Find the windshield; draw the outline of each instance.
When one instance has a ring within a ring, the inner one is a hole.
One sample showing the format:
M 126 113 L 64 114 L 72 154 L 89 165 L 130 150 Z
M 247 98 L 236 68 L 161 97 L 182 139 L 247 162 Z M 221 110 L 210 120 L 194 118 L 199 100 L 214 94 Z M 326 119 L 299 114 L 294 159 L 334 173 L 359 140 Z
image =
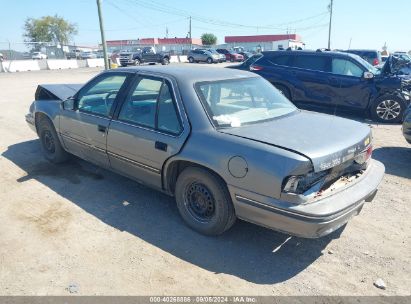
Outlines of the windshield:
M 217 81 L 197 84 L 196 87 L 202 101 L 209 116 L 217 127 L 240 127 L 244 125 L 256 123 L 273 119 L 294 112 L 297 108 L 287 99 L 273 86 L 269 82 L 259 77 L 251 78 Z

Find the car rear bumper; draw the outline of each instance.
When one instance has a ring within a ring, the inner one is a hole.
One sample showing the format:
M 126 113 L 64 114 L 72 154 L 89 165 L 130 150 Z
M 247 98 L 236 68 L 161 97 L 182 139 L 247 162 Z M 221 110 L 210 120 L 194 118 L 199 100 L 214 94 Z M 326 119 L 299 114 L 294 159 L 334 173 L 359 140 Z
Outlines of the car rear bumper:
M 237 217 L 250 222 L 272 229 L 296 236 L 307 238 L 316 238 L 324 236 L 336 230 L 345 224 L 354 216 L 360 213 L 365 201 L 372 201 L 376 194 L 377 188 L 383 177 L 385 169 L 383 164 L 377 161 L 372 160 L 368 168 L 355 184 L 354 183 L 326 197 L 305 205 L 294 205 L 246 191 L 242 189 L 229 186 L 229 190 L 231 194 L 236 212 Z

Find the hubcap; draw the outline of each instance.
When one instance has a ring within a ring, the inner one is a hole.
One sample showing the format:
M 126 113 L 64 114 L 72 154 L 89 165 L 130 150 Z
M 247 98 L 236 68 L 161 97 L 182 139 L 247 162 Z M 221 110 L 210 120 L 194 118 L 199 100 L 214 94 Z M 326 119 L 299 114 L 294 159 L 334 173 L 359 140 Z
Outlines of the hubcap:
M 397 101 L 393 100 L 385 100 L 378 104 L 378 105 L 376 109 L 376 112 L 379 117 L 384 120 L 391 120 L 397 118 L 400 114 L 401 110 L 401 106 L 400 105 Z
M 214 214 L 215 208 L 214 198 L 208 188 L 204 185 L 200 183 L 195 182 L 187 186 L 184 197 L 184 202 L 187 209 L 192 216 L 197 220 L 201 222 L 209 222 Z
M 54 139 L 50 131 L 46 130 L 43 134 L 43 145 L 47 152 L 52 153 L 56 152 L 55 151 L 55 146 Z

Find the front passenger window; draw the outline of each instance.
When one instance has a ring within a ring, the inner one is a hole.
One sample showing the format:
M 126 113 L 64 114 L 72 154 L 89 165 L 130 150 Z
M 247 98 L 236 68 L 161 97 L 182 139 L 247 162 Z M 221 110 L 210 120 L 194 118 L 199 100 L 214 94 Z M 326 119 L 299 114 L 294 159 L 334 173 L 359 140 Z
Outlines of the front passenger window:
M 352 62 L 348 60 L 336 58 L 332 60 L 332 73 L 341 75 L 348 76 L 362 77 L 363 73 L 363 70 L 358 66 Z
M 78 107 L 79 111 L 87 113 L 95 114 L 108 117 L 113 104 L 115 99 L 125 80 L 127 76 L 125 75 L 112 75 L 104 78 L 91 86 L 83 92 L 82 90 L 78 96 Z

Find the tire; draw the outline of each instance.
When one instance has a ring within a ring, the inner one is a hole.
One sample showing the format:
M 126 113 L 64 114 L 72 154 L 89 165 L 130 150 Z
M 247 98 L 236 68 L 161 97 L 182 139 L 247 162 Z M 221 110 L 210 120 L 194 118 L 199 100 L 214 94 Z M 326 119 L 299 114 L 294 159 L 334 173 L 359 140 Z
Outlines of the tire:
M 61 144 L 52 122 L 46 118 L 42 118 L 38 123 L 38 132 L 41 144 L 42 150 L 44 155 L 47 160 L 53 163 L 60 163 L 64 162 L 68 160 L 70 155 L 65 151 Z
M 235 62 L 234 57 L 230 57 L 230 62 L 234 62 L 234 60 Z
M 168 65 L 169 63 L 169 58 L 168 57 L 164 57 L 162 60 L 161 64 L 164 65 Z
M 208 59 L 207 57 L 207 62 L 208 64 L 212 64 L 213 63 L 213 59 L 209 57 Z
M 127 64 L 121 64 L 122 67 L 127 67 Z
M 189 57 L 188 59 L 189 63 L 194 63 L 194 58 L 193 57 Z
M 404 102 L 400 97 L 396 95 L 389 94 L 380 97 L 375 100 L 372 104 L 370 108 L 370 115 L 373 120 L 378 122 L 387 123 L 397 123 L 401 122 L 403 118 L 404 112 L 406 110 L 406 106 Z
M 135 60 L 134 58 L 134 64 L 135 66 L 139 66 L 141 63 L 140 59 L 136 58 Z
M 236 218 L 233 205 L 229 194 L 225 184 L 219 177 L 205 169 L 197 167 L 188 167 L 182 171 L 177 180 L 175 194 L 176 201 L 179 212 L 183 219 L 189 227 L 202 234 L 207 235 L 217 235 L 221 234 L 230 228 L 235 222 Z
M 282 94 L 289 100 L 291 101 L 291 96 L 290 92 L 288 88 L 282 85 L 276 85 L 278 84 L 274 85 L 280 92 Z

